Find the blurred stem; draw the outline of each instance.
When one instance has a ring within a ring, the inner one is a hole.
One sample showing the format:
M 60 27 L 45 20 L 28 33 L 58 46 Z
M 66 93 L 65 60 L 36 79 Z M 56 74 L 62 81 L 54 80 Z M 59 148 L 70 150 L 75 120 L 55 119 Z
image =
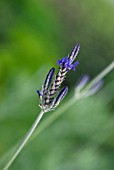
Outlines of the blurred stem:
M 98 82 L 104 78 L 108 73 L 114 69 L 114 60 L 110 65 L 105 68 L 100 74 L 97 74 L 99 75 L 95 77 L 87 86 L 88 87 L 83 88 L 85 89 L 81 91 L 87 91 L 88 90 Z
M 31 136 L 39 123 L 44 113 L 45 112 L 41 111 L 34 122 L 29 130 L 25 136 L 23 140 L 18 148 L 11 158 L 8 162 L 3 169 L 4 170 L 8 170 L 9 168 L 15 160 L 21 151 L 22 151 L 23 147 L 24 147 Z

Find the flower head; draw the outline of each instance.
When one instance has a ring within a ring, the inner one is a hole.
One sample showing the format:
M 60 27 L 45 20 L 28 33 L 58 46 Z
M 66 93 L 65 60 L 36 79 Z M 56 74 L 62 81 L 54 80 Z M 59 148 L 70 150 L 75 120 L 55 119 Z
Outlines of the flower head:
M 58 91 L 60 86 L 65 78 L 67 72 L 72 69 L 73 70 L 75 71 L 77 69 L 75 68 L 79 63 L 77 60 L 73 65 L 73 62 L 77 55 L 79 50 L 80 46 L 77 44 L 73 49 L 69 55 L 67 56 L 69 57 L 65 57 L 60 60 L 58 60 L 57 64 L 60 66 L 59 71 L 54 80 L 53 80 L 55 69 L 55 68 L 50 69 L 49 73 L 47 75 L 43 85 L 41 91 L 37 90 L 38 96 L 39 94 L 40 101 L 40 105 L 41 109 L 45 112 L 47 112 L 56 108 L 54 107 L 58 107 L 57 106 L 66 95 L 68 91 L 68 87 L 67 86 L 63 88 L 62 89 L 59 93 Z
M 71 60 L 72 59 L 70 59 L 66 57 L 65 59 L 65 57 L 63 58 L 60 60 L 59 59 L 57 63 L 61 68 L 64 67 L 69 70 L 71 70 L 71 69 L 75 71 L 77 69 L 75 68 L 79 63 L 77 60 L 73 65 Z
M 77 69 L 75 68 L 79 63 L 77 60 L 73 65 L 72 63 L 76 57 L 78 53 L 80 46 L 81 45 L 77 44 L 68 56 L 69 57 L 63 57 L 60 61 L 59 59 L 57 63 L 60 67 L 61 68 L 66 68 L 67 70 L 71 70 L 71 69 L 75 71 Z

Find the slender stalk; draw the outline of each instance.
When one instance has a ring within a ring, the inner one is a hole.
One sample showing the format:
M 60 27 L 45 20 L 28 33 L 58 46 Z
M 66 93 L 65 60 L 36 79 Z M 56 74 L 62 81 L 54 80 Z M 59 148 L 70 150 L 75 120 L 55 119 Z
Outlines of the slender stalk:
M 23 148 L 24 147 L 31 136 L 39 123 L 44 113 L 45 112 L 41 111 L 34 122 L 29 130 L 25 136 L 23 140 L 16 151 L 15 152 L 8 162 L 3 169 L 4 170 L 8 170 L 9 168 L 15 160 Z
M 87 91 L 88 90 L 99 81 L 103 79 L 106 75 L 114 69 L 114 61 L 109 65 L 99 74 L 97 74 L 99 75 L 95 77 L 87 86 L 87 87 L 84 88 L 84 91 Z

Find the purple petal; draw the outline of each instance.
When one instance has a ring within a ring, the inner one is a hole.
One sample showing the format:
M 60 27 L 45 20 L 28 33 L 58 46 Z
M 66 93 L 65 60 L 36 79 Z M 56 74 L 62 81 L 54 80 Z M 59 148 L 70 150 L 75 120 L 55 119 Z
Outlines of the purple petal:
M 65 57 L 60 60 L 58 60 L 57 64 L 60 66 L 64 65 L 62 64 L 66 62 L 67 62 L 67 58 Z
M 80 64 L 79 63 L 78 61 L 77 61 L 72 65 L 75 67 Z

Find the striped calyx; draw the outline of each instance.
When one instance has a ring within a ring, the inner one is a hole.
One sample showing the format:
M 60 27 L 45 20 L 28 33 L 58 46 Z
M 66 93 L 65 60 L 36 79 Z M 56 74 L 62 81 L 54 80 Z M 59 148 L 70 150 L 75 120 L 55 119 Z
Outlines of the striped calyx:
M 73 62 L 77 55 L 80 47 L 79 45 L 76 45 L 68 56 L 69 57 L 65 57 L 60 60 L 59 59 L 57 63 L 59 66 L 59 71 L 54 80 L 53 80 L 55 69 L 56 68 L 51 68 L 45 79 L 44 84 L 41 91 L 37 90 L 37 92 L 40 98 L 40 105 L 41 109 L 45 112 L 55 109 L 55 107 L 57 107 L 61 101 L 66 95 L 68 91 L 68 87 L 64 87 L 59 93 L 58 92 L 60 86 L 64 80 L 67 72 L 72 69 L 73 70 L 75 71 L 77 69 L 75 68 L 79 63 L 77 60 L 74 64 Z M 58 93 L 58 95 L 56 94 Z
M 58 106 L 61 101 L 66 95 L 68 91 L 68 87 L 67 86 L 63 88 L 59 93 L 54 102 L 52 109 L 55 109 L 53 108 L 57 107 L 57 104 Z
M 69 59 L 73 62 L 77 56 L 77 55 L 79 51 L 80 47 L 79 43 L 78 45 L 77 43 L 71 52 L 68 56 Z
M 47 76 L 46 77 L 44 84 L 42 87 L 42 91 L 45 96 L 47 92 L 52 81 L 53 75 L 54 77 L 55 68 L 53 68 L 51 69 L 50 70 Z
M 58 90 L 60 86 L 64 79 L 67 72 L 66 68 L 62 69 L 60 67 L 60 69 L 56 77 L 51 86 L 49 90 L 48 97 L 47 95 L 48 99 L 49 99 L 53 98 Z M 47 102 L 46 104 L 48 104 Z

